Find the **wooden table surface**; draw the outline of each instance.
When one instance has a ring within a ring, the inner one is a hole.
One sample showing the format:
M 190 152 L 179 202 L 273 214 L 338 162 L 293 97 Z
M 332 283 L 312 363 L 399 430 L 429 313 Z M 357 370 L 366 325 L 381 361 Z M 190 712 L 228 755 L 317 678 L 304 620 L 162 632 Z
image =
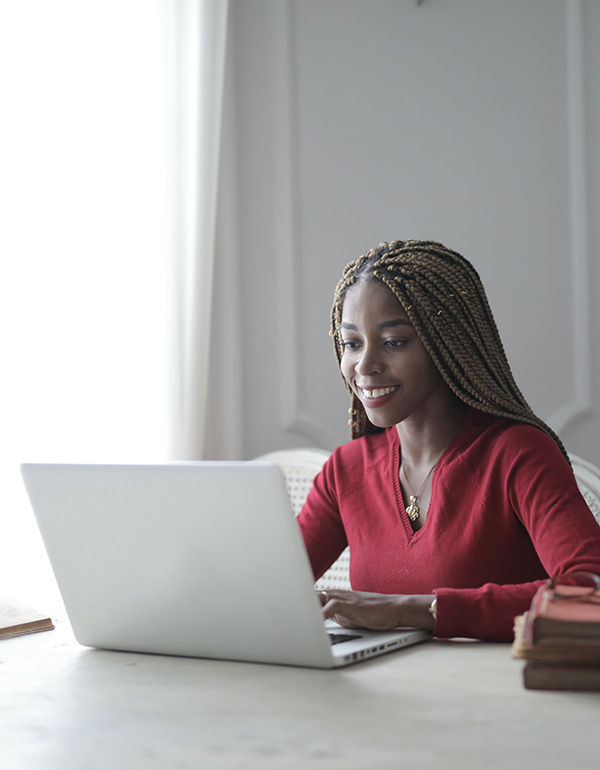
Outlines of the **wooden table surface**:
M 62 621 L 54 631 L 0 641 L 0 766 L 5 770 L 155 770 L 215 769 L 376 768 L 521 768 L 595 770 L 600 766 L 600 694 L 528 691 L 522 685 L 522 662 L 511 660 L 508 645 L 436 640 L 350 667 L 331 671 L 104 651 L 81 647 L 74 639 L 67 621 Z

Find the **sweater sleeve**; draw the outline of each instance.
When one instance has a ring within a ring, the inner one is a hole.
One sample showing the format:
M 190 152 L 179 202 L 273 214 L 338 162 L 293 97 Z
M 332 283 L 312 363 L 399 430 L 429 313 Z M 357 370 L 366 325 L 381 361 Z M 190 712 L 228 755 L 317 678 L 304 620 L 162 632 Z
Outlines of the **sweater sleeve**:
M 335 483 L 335 474 L 332 458 L 328 458 L 322 470 L 316 477 L 302 509 L 298 517 L 298 521 L 315 579 L 316 580 L 332 565 L 348 544 L 338 505 Z
M 572 471 L 555 442 L 548 436 L 528 426 L 519 426 L 512 431 L 510 451 L 499 452 L 498 462 L 502 463 L 502 475 L 505 480 L 505 508 L 516 516 L 527 531 L 543 566 L 549 576 L 578 571 L 590 571 L 600 574 L 600 528 L 579 490 Z M 436 635 L 444 637 L 462 636 L 497 641 L 513 641 L 513 618 L 527 610 L 538 587 L 544 580 L 513 585 L 499 585 L 487 583 L 478 588 L 460 589 L 445 587 L 436 590 L 437 606 Z

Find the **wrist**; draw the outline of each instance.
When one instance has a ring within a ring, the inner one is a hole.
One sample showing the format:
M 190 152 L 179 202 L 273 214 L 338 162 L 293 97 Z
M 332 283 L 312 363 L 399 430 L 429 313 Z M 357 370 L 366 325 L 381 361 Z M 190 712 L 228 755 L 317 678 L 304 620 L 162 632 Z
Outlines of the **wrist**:
M 404 595 L 400 597 L 399 615 L 399 626 L 409 626 L 423 629 L 433 631 L 435 625 L 437 608 L 436 598 L 434 594 L 428 595 Z

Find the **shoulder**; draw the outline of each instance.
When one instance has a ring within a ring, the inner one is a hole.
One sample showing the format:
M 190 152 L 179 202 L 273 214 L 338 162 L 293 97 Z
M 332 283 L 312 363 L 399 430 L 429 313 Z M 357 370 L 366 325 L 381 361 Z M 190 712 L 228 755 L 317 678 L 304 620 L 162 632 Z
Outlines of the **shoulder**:
M 554 510 L 575 510 L 578 517 L 586 506 L 581 498 L 573 471 L 557 442 L 550 435 L 540 428 L 471 410 L 466 416 L 460 432 L 460 439 L 445 463 L 444 484 L 449 491 L 459 486 L 464 490 L 471 490 L 486 510 L 499 515 L 504 511 L 508 515 L 511 511 L 530 529 Z
M 334 450 L 330 459 L 333 463 L 352 464 L 357 463 L 361 464 L 377 462 L 383 457 L 388 457 L 390 453 L 399 443 L 398 434 L 394 426 L 381 432 L 354 439 L 347 443 L 338 447 Z
M 467 415 L 466 420 L 469 424 L 469 429 L 473 435 L 497 442 L 506 447 L 527 445 L 556 447 L 560 454 L 562 453 L 558 445 L 550 435 L 540 428 L 530 424 L 518 422 L 513 420 L 484 413 L 472 408 Z
M 474 410 L 470 410 L 465 419 L 462 434 L 462 453 L 463 459 L 471 458 L 479 464 L 492 463 L 504 468 L 507 473 L 510 468 L 540 466 L 558 468 L 570 471 L 569 464 L 555 440 L 542 429 L 526 423 L 521 423 Z
M 324 468 L 324 472 L 330 485 L 348 490 L 355 484 L 362 484 L 365 480 L 365 475 L 368 470 L 369 479 L 377 476 L 377 469 L 381 469 L 381 473 L 386 473 L 389 466 L 398 452 L 399 442 L 398 435 L 394 426 L 382 432 L 358 438 L 336 448 L 326 462 Z

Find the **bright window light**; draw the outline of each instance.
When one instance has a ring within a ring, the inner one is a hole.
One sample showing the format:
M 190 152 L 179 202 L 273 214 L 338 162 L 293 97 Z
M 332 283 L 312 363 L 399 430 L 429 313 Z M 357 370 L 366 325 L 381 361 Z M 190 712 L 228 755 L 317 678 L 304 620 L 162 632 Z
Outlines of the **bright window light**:
M 161 461 L 167 457 L 166 317 L 168 276 L 165 255 L 165 232 L 162 45 L 158 1 L 147 0 L 0 0 L 0 331 L 2 367 L 0 397 L 0 592 L 30 603 L 44 601 L 43 583 L 53 582 L 19 473 L 22 461 Z

